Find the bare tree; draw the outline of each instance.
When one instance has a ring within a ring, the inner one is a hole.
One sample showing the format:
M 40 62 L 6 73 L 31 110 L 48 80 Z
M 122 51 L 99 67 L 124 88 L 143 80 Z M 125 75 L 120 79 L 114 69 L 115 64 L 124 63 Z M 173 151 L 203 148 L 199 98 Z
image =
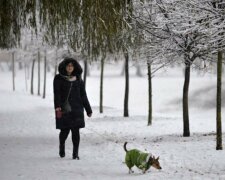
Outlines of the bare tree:
M 47 60 L 46 51 L 45 49 L 44 62 L 44 79 L 43 92 L 43 100 L 46 96 L 46 81 L 47 67 Z
M 218 53 L 217 71 L 217 103 L 216 107 L 217 111 L 216 116 L 216 123 L 217 121 L 216 125 L 217 129 L 216 127 L 217 136 L 216 141 L 217 141 L 216 150 L 221 150 L 223 149 L 222 144 L 222 127 L 221 110 L 221 95 L 222 79 L 222 58 L 223 60 L 222 54 L 223 54 L 220 50 Z
M 180 59 L 183 63 L 185 67 L 185 77 L 183 89 L 183 136 L 190 136 L 189 121 L 189 114 L 188 97 L 190 78 L 190 70 L 191 66 L 197 58 L 202 59 L 206 58 L 209 53 L 209 48 L 205 44 L 207 37 L 207 33 L 198 29 L 199 28 L 193 28 L 194 24 L 198 24 L 196 19 L 189 19 L 195 12 L 188 9 L 188 5 L 183 1 L 179 1 L 179 0 L 174 3 L 170 1 L 162 1 L 160 0 L 156 2 L 154 1 L 148 1 L 136 4 L 137 9 L 135 16 L 132 17 L 136 21 L 136 25 L 144 31 L 144 35 L 148 38 L 144 38 L 151 48 L 153 52 L 153 56 L 164 59 L 167 61 L 173 59 Z M 152 13 L 152 9 L 154 10 Z
M 55 66 L 54 70 L 55 68 L 54 72 L 54 75 L 56 75 L 58 70 L 58 50 L 56 49 L 55 53 L 56 53 L 55 64 L 54 68 Z
M 25 82 L 26 92 L 28 88 L 27 81 L 27 63 L 25 61 L 24 66 L 24 71 L 25 75 L 24 73 L 25 78 Z
M 222 76 L 222 69 L 223 53 L 225 49 L 225 40 L 224 42 L 225 34 L 225 20 L 224 22 L 225 12 L 224 10 L 225 6 L 225 2 L 221 0 L 205 1 L 207 2 L 200 0 L 194 0 L 190 2 L 188 2 L 188 7 L 192 9 L 197 17 L 201 17 L 198 20 L 198 28 L 200 31 L 207 32 L 208 37 L 206 42 L 204 43 L 210 47 L 210 52 L 213 56 L 214 59 L 216 55 L 217 57 L 217 80 L 216 111 L 216 148 L 217 150 L 221 150 L 223 149 L 222 144 L 222 128 L 221 105 L 221 98 Z M 191 18 L 192 20 L 194 16 L 192 16 Z
M 40 53 L 40 49 L 38 49 L 38 57 L 37 55 L 38 61 L 38 87 L 37 85 L 38 89 L 38 95 L 40 95 L 40 81 L 41 77 L 40 68 L 40 58 L 41 60 Z
M 124 53 L 125 59 L 125 89 L 124 104 L 124 117 L 128 117 L 129 115 L 128 105 L 129 103 L 128 104 L 129 100 L 129 54 L 127 50 L 126 49 Z
M 87 72 L 87 67 L 88 65 L 87 64 L 88 62 L 86 58 L 84 61 L 84 73 L 83 75 L 84 83 L 85 88 L 86 86 Z
M 149 99 L 149 104 L 148 119 L 148 125 L 152 125 L 152 74 L 151 69 L 152 69 L 151 65 L 152 67 L 152 62 L 148 61 L 147 63 L 148 71 L 148 82 L 149 88 L 148 86 L 149 90 L 148 91 L 149 95 L 148 93 Z
M 104 52 L 101 58 L 101 66 L 100 81 L 100 110 L 99 108 L 100 113 L 103 113 L 103 85 L 104 71 L 104 65 L 106 56 Z
M 34 74 L 35 60 L 36 62 L 35 57 L 32 62 L 31 76 L 31 93 L 33 96 L 34 92 L 34 82 L 33 84 L 34 80 Z
M 13 91 L 15 91 L 15 53 L 13 50 L 12 55 L 12 79 L 13 87 Z

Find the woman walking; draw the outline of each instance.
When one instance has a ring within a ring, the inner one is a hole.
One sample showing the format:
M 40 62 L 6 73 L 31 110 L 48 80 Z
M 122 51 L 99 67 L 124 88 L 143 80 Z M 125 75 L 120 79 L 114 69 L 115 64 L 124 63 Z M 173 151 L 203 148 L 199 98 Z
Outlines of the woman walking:
M 92 110 L 86 94 L 86 92 L 83 80 L 81 79 L 82 69 L 79 63 L 75 59 L 71 58 L 65 58 L 59 65 L 58 69 L 59 73 L 55 76 L 54 81 L 54 103 L 56 114 L 56 129 L 60 129 L 59 138 L 59 155 L 61 158 L 65 157 L 65 142 L 67 138 L 70 131 L 72 132 L 73 151 L 72 158 L 79 160 L 78 152 L 79 148 L 80 136 L 79 129 L 85 127 L 84 114 L 84 109 L 85 109 L 88 117 L 92 117 Z

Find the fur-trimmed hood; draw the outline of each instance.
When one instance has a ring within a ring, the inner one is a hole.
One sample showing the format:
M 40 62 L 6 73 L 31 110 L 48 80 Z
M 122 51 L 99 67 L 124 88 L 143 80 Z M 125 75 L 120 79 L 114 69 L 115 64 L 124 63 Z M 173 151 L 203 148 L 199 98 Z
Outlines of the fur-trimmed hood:
M 59 74 L 63 76 L 67 76 L 66 67 L 69 63 L 72 63 L 74 67 L 74 71 L 72 73 L 73 76 L 81 77 L 81 75 L 83 71 L 81 66 L 78 62 L 78 61 L 72 58 L 66 58 L 59 64 L 58 68 Z

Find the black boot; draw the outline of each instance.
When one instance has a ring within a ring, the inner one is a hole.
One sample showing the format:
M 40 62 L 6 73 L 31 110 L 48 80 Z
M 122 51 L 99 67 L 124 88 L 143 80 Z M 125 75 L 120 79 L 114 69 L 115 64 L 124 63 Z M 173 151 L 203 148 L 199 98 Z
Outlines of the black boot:
M 80 160 L 79 156 L 78 155 L 74 155 L 73 153 L 73 159 Z
M 61 145 L 59 147 L 59 155 L 61 158 L 65 157 L 65 144 Z
M 78 155 L 78 150 L 77 149 L 73 149 L 73 156 L 72 154 L 73 158 L 74 159 L 79 160 L 80 159 Z
M 79 145 L 80 139 L 79 128 L 72 128 L 71 131 L 72 131 L 72 135 L 73 149 L 73 153 L 72 158 L 78 160 L 80 159 L 78 155 Z

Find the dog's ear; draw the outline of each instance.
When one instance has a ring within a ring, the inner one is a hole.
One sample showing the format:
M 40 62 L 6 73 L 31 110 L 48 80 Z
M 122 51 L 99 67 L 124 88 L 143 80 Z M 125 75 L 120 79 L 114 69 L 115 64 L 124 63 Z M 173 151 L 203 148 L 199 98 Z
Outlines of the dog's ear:
M 155 159 L 158 160 L 159 160 L 159 156 Z

